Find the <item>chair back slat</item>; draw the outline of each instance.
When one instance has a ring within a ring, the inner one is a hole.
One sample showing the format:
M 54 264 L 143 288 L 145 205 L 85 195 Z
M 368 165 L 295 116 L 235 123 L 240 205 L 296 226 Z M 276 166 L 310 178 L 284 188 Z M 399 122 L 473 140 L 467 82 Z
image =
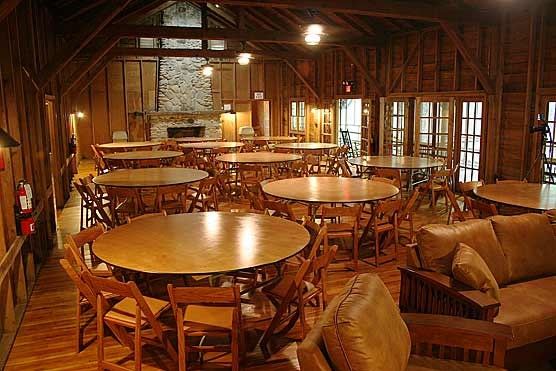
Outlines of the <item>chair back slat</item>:
M 296 218 L 291 205 L 284 203 L 276 201 L 268 200 L 262 200 L 262 205 L 266 212 L 268 212 L 268 215 L 288 219 L 295 222 Z
M 88 284 L 84 281 L 79 273 L 75 271 L 73 267 L 67 259 L 59 259 L 60 265 L 61 265 L 70 279 L 72 280 L 76 287 L 79 291 L 87 300 L 93 307 L 96 310 L 96 302 L 95 294 Z
M 347 207 L 326 207 L 326 206 L 322 208 L 322 218 L 347 217 L 352 217 L 359 218 L 361 212 L 361 208 L 358 204 L 357 206 Z
M 96 239 L 104 233 L 105 233 L 105 229 L 103 225 L 99 223 L 92 227 L 83 230 L 75 234 L 67 234 L 66 240 L 69 244 L 73 244 L 77 248 L 81 248 L 87 244 L 91 245 L 94 241 Z

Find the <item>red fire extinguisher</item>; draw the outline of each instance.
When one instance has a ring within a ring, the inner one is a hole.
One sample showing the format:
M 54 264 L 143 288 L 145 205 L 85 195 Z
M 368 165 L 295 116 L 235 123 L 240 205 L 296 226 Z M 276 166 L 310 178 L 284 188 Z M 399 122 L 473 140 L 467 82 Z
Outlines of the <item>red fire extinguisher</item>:
M 22 234 L 27 235 L 35 233 L 35 224 L 33 216 L 33 205 L 32 198 L 33 198 L 31 186 L 24 180 L 20 180 L 17 186 L 16 194 L 17 218 L 19 221 L 20 230 Z

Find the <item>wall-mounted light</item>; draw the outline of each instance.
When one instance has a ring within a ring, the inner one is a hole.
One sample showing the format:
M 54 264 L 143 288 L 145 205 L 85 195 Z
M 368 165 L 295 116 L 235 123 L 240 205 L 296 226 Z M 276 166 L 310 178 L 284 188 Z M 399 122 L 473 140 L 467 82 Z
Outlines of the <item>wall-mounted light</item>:
M 5 168 L 5 163 L 3 158 L 3 154 L 1 150 L 4 148 L 16 147 L 20 145 L 21 144 L 17 141 L 4 130 L 0 127 L 0 170 L 4 170 Z
M 363 112 L 362 110 L 363 115 L 368 116 L 370 111 L 369 112 L 369 107 L 370 107 L 369 103 L 365 103 L 364 105 Z
M 83 112 L 79 111 L 77 112 L 76 113 L 76 117 L 79 118 L 84 118 L 85 116 L 85 114 Z
M 317 45 L 319 44 L 321 40 L 321 36 L 323 35 L 323 27 L 320 25 L 316 24 L 312 24 L 307 27 L 307 29 L 305 33 L 305 41 L 307 45 L 313 45 L 311 46 Z
M 209 65 L 204 65 L 202 69 L 202 73 L 203 75 L 208 77 L 212 76 L 214 68 L 213 67 Z
M 251 60 L 252 56 L 250 53 L 240 53 L 238 56 L 237 60 L 238 64 L 243 65 L 248 65 L 250 62 L 250 58 Z

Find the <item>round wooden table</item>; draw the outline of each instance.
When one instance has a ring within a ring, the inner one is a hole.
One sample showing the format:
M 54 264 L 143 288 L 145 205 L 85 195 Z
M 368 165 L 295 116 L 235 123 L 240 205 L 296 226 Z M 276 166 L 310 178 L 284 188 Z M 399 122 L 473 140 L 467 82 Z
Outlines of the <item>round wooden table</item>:
M 179 144 L 180 147 L 183 148 L 199 150 L 209 150 L 223 148 L 228 148 L 230 149 L 242 147 L 244 144 L 240 142 L 231 142 L 215 141 L 213 142 L 205 142 L 187 143 Z
M 305 228 L 294 222 L 279 218 L 264 215 L 247 213 L 204 212 L 173 215 L 165 217 L 152 217 L 121 226 L 102 235 L 94 242 L 93 251 L 95 256 L 110 265 L 134 271 L 157 274 L 178 274 L 195 275 L 228 272 L 269 265 L 282 261 L 300 252 L 309 243 L 309 235 Z
M 118 152 L 104 155 L 104 159 L 115 160 L 132 161 L 143 160 L 147 160 L 166 159 L 178 157 L 184 154 L 183 152 L 175 151 L 134 151 L 130 152 Z
M 287 143 L 279 144 L 275 145 L 275 148 L 288 149 L 294 151 L 299 151 L 314 150 L 312 151 L 321 150 L 328 150 L 333 149 L 338 147 L 338 144 L 327 143 L 305 142 L 301 143 Z
M 269 182 L 262 186 L 263 191 L 267 194 L 276 197 L 289 200 L 311 203 L 355 203 L 375 201 L 387 199 L 397 195 L 400 191 L 395 186 L 380 182 L 374 182 L 369 180 L 357 178 L 321 177 L 303 177 L 297 178 L 286 179 Z
M 145 169 L 126 169 L 113 171 L 93 178 L 93 183 L 108 187 L 141 188 L 158 187 L 170 186 L 196 182 L 208 177 L 208 173 L 201 170 L 185 168 L 147 168 Z
M 483 186 L 477 188 L 474 192 L 478 197 L 497 203 L 529 209 L 543 211 L 552 209 L 556 209 L 556 185 L 529 183 L 500 183 L 498 184 L 491 184 Z
M 263 152 L 254 152 L 252 153 L 241 153 L 225 154 L 221 156 L 216 157 L 217 161 L 232 163 L 260 164 L 267 164 L 276 163 L 291 162 L 299 160 L 303 157 L 299 155 L 283 153 Z
M 162 144 L 162 142 L 150 141 L 145 141 L 141 142 L 120 142 L 100 144 L 99 146 L 101 149 L 118 150 L 130 150 L 140 148 L 158 146 Z
M 297 138 L 292 136 L 255 136 L 253 137 L 247 137 L 243 138 L 243 140 L 248 141 L 257 141 L 276 142 L 293 142 L 297 140 Z
M 349 159 L 348 162 L 353 165 L 363 167 L 388 168 L 404 170 L 421 169 L 440 167 L 444 165 L 443 161 L 427 158 L 403 156 L 405 157 L 393 156 L 363 156 Z
M 180 138 L 172 138 L 169 140 L 174 140 L 179 143 L 188 143 L 207 142 L 217 142 L 222 141 L 222 138 L 218 138 L 198 137 L 184 137 Z

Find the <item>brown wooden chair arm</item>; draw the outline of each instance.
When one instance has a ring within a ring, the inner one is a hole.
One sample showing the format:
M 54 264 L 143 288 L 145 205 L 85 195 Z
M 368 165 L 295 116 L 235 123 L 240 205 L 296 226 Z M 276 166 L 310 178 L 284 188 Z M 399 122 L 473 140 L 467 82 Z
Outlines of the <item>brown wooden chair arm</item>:
M 453 315 L 462 317 L 492 321 L 498 313 L 500 303 L 494 299 L 482 292 L 465 285 L 449 276 L 436 272 L 410 267 L 398 267 L 402 274 L 402 285 L 400 299 L 400 307 L 403 312 L 412 312 L 438 314 Z M 469 308 L 469 310 L 462 311 L 461 305 L 459 311 L 454 312 L 458 306 L 433 305 L 434 310 L 428 311 L 421 308 L 414 308 L 415 304 L 420 305 L 428 300 L 421 298 L 413 298 L 410 296 L 421 294 L 425 291 L 418 293 L 411 286 L 417 283 L 421 286 L 429 288 L 429 292 L 432 290 L 439 292 L 433 296 L 437 301 L 440 296 L 445 296 L 445 301 L 449 299 Z
M 464 350 L 464 357 L 469 357 L 464 361 L 482 362 L 482 358 L 474 359 L 470 356 L 470 350 L 483 353 L 489 358 L 488 364 L 504 367 L 504 359 L 508 340 L 513 339 L 512 331 L 509 326 L 486 321 L 449 316 L 411 313 L 402 313 L 402 317 L 408 327 L 413 345 L 413 353 L 441 358 L 446 357 L 446 351 L 442 351 L 443 347 L 450 347 L 451 354 L 448 358 L 457 359 L 458 353 L 452 348 L 460 348 Z M 433 345 L 440 346 L 437 355 L 433 351 Z

